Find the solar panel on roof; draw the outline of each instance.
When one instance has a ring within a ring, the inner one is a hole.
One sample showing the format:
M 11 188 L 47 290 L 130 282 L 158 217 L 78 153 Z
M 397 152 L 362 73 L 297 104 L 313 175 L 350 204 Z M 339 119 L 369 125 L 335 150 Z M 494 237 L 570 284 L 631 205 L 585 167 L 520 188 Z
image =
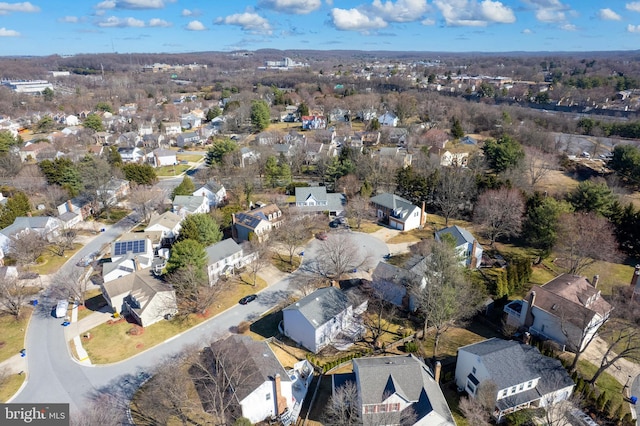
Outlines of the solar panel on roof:
M 146 240 L 136 240 L 132 241 L 116 242 L 114 248 L 114 255 L 117 256 L 123 255 L 129 252 L 136 254 L 140 253 L 144 253 L 146 250 Z

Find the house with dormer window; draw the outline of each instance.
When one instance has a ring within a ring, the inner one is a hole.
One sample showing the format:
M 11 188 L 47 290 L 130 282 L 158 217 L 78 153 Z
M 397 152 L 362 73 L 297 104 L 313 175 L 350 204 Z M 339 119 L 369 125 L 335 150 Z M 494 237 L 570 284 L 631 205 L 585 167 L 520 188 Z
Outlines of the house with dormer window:
M 301 213 L 317 213 L 328 212 L 329 215 L 336 216 L 343 212 L 345 208 L 346 200 L 345 194 L 335 193 L 327 193 L 326 187 L 322 186 L 316 187 L 295 187 L 295 205 Z
M 406 231 L 421 227 L 426 220 L 426 213 L 424 207 L 424 202 L 422 207 L 415 206 L 409 201 L 392 193 L 381 193 L 371 198 L 370 201 L 376 213 L 378 220 L 389 225 L 391 228 Z
M 241 245 L 237 244 L 233 239 L 229 238 L 216 243 L 209 246 L 205 249 L 207 254 L 207 271 L 210 285 L 214 285 L 221 276 L 228 276 L 234 273 L 236 269 L 240 268 L 252 262 L 255 258 L 255 254 L 251 253 L 247 254 Z
M 261 241 L 265 240 L 272 229 L 280 227 L 284 220 L 282 212 L 275 203 L 274 204 L 262 205 L 249 211 L 232 214 L 232 236 L 237 242 L 248 241 L 253 237 Z
M 515 341 L 509 341 L 497 338 L 494 338 L 459 348 L 455 373 L 456 385 L 460 391 L 466 391 L 471 398 L 475 398 L 483 387 L 494 394 L 496 402 L 492 414 L 497 422 L 502 421 L 505 415 L 527 408 L 544 408 L 569 398 L 573 391 L 575 384 L 559 360 L 542 355 L 537 348 Z

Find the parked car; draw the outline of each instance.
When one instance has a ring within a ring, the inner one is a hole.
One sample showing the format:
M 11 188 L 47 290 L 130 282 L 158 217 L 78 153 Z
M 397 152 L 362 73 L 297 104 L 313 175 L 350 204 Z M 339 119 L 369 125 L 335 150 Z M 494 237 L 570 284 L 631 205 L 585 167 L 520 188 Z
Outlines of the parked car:
M 257 298 L 257 295 L 255 294 L 251 294 L 240 299 L 239 302 L 241 305 L 245 305 L 253 301 Z
M 320 232 L 316 233 L 315 237 L 319 240 L 323 241 L 327 240 L 328 236 L 326 232 Z

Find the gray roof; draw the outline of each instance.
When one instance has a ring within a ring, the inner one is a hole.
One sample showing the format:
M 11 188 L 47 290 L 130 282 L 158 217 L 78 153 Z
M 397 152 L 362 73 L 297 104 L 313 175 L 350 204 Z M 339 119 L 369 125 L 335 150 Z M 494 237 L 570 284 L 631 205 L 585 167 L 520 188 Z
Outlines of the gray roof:
M 493 338 L 478 343 L 462 347 L 458 351 L 464 351 L 478 356 L 488 372 L 492 380 L 496 383 L 498 390 L 507 388 L 533 379 L 540 378 L 536 389 L 543 395 L 551 391 L 570 386 L 573 382 L 564 368 L 559 361 L 542 355 L 537 348 L 514 341 Z
M 406 219 L 414 211 L 420 208 L 407 200 L 394 194 L 388 193 L 383 193 L 375 196 L 370 199 L 371 202 L 380 206 L 384 207 L 393 211 L 393 218 Z
M 13 223 L 0 231 L 4 236 L 10 237 L 19 232 L 25 229 L 36 229 L 38 230 L 45 229 L 50 220 L 54 225 L 54 229 L 60 226 L 60 220 L 56 218 L 47 216 L 25 216 L 23 217 L 16 217 Z
M 172 212 L 168 211 L 160 215 L 156 213 L 152 214 L 148 224 L 147 229 L 155 225 L 159 225 L 170 230 L 175 228 L 182 220 L 180 216 Z
M 475 238 L 469 231 L 456 225 L 454 225 L 447 228 L 442 229 L 436 232 L 436 236 L 439 240 L 441 236 L 446 234 L 450 235 L 454 238 L 456 243 L 456 247 L 460 246 L 466 243 L 472 244 Z
M 219 261 L 227 258 L 237 253 L 242 252 L 242 249 L 233 239 L 229 238 L 209 246 L 205 249 L 208 257 L 208 263 L 213 264 Z
M 152 152 L 158 157 L 172 157 L 177 155 L 175 151 L 171 150 L 163 149 L 159 148 L 157 149 L 156 149 Z
M 359 395 L 363 404 L 378 404 L 391 395 L 395 394 L 408 401 L 412 402 L 412 407 L 416 415 L 416 422 L 428 415 L 432 416 L 434 421 L 426 424 L 441 425 L 455 425 L 450 409 L 438 384 L 434 379 L 430 370 L 422 361 L 412 355 L 398 355 L 392 356 L 353 359 L 357 378 Z M 365 416 L 364 425 L 377 424 L 375 415 Z
M 266 341 L 255 341 L 248 336 L 232 335 L 223 340 L 218 340 L 211 345 L 215 353 L 218 348 L 224 351 L 229 339 L 233 342 L 232 346 L 235 360 L 242 365 L 242 373 L 240 377 L 236 374 L 232 374 L 231 380 L 237 399 L 241 401 L 248 396 L 265 382 L 269 380 L 273 380 L 276 374 L 279 374 L 282 382 L 287 382 L 291 380 Z M 241 378 L 240 383 L 236 382 L 237 378 Z
M 190 212 L 196 211 L 205 201 L 206 197 L 201 196 L 177 195 L 173 201 L 173 206 L 179 208 L 183 208 Z
M 340 290 L 334 287 L 326 287 L 317 290 L 305 297 L 283 309 L 286 310 L 297 310 L 316 328 L 332 319 L 350 306 L 347 296 Z
M 309 211 L 343 211 L 346 200 L 345 195 L 338 193 L 327 193 L 326 187 L 322 186 L 315 187 L 295 187 L 295 199 L 296 203 L 304 202 L 306 200 L 311 197 L 318 201 L 326 201 L 327 205 L 305 206 L 299 206 L 299 208 Z

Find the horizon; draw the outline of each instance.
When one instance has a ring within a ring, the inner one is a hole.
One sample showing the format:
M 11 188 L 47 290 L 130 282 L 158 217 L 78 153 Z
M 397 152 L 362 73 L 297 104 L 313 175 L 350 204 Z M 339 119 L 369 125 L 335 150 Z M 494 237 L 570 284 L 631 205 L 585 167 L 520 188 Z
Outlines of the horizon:
M 636 51 L 640 45 L 640 1 L 616 2 L 605 7 L 597 0 L 503 0 L 243 0 L 232 2 L 209 2 L 202 0 L 97 0 L 82 6 L 60 0 L 37 0 L 29 2 L 0 2 L 0 57 L 37 57 L 55 55 L 110 54 L 173 54 L 244 51 L 257 51 L 265 49 L 285 50 L 389 52 L 408 52 L 442 54 L 509 54 L 616 52 Z

